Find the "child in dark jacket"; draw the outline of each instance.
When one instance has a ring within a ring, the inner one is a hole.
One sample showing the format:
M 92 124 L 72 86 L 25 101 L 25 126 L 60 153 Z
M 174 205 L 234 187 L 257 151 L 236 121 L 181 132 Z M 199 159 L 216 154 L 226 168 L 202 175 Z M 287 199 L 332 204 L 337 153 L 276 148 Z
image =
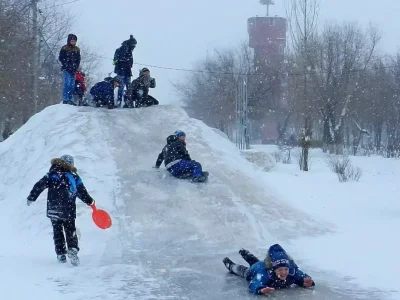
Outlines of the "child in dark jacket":
M 195 182 L 203 182 L 207 180 L 208 176 L 208 172 L 203 172 L 201 164 L 194 160 L 192 160 L 186 148 L 186 141 L 185 143 L 186 134 L 180 130 L 176 130 L 174 135 L 170 135 L 167 139 L 167 143 L 162 150 L 157 159 L 155 167 L 158 168 L 160 167 L 163 161 L 167 169 L 174 177 L 182 179 L 190 178 Z
M 265 261 L 261 261 L 247 250 L 243 249 L 239 251 L 242 257 L 249 263 L 250 267 L 243 266 L 235 263 L 227 257 L 223 259 L 223 263 L 230 272 L 246 279 L 249 283 L 249 291 L 255 294 L 268 294 L 272 292 L 276 289 L 281 289 L 290 287 L 293 283 L 301 287 L 308 288 L 315 286 L 314 282 L 309 275 L 301 271 L 293 260 L 278 243 L 269 248 Z
M 109 109 L 113 109 L 115 107 L 114 98 L 114 89 L 119 86 L 120 82 L 120 80 L 117 76 L 113 78 L 106 77 L 103 81 L 97 83 L 90 89 L 90 93 L 92 96 L 95 103 L 96 107 L 104 106 L 108 106 Z
M 124 107 L 126 108 L 139 107 L 143 107 L 155 105 L 159 105 L 159 101 L 152 96 L 148 94 L 150 88 L 156 88 L 156 79 L 150 76 L 150 72 L 148 68 L 144 68 L 139 72 L 139 77 L 132 81 L 132 82 L 127 90 L 126 94 L 126 98 Z
M 79 265 L 79 260 L 78 255 L 79 249 L 75 223 L 76 215 L 76 196 L 88 205 L 92 205 L 96 202 L 88 193 L 74 166 L 74 158 L 69 155 L 65 155 L 60 158 L 51 159 L 51 166 L 49 172 L 35 184 L 27 199 L 27 206 L 32 204 L 46 188 L 48 189 L 47 204 L 47 217 L 50 218 L 53 228 L 55 251 L 59 262 L 66 263 L 66 253 L 73 265 Z M 65 239 L 68 247 L 68 251 L 66 250 Z

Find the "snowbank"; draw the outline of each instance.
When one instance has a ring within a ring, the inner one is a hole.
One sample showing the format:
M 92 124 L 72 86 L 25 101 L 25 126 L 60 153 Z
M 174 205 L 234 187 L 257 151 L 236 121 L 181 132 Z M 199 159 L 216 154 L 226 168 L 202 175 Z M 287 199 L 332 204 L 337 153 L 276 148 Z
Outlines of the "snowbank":
M 303 210 L 303 205 L 282 203 L 271 186 L 283 186 L 272 175 L 266 182 L 267 175 L 245 159 L 235 145 L 200 121 L 192 119 L 181 109 L 169 106 L 113 110 L 54 105 L 31 118 L 24 126 L 0 146 L 0 162 L 2 173 L 0 180 L 0 234 L 3 239 L 0 261 L 3 270 L 0 280 L 4 285 L 2 295 L 7 299 L 55 298 L 60 299 L 164 299 L 250 299 L 244 282 L 236 278 L 228 281 L 226 270 L 220 260 L 228 255 L 237 261 L 239 248 L 245 247 L 262 256 L 270 244 L 278 242 L 289 248 L 290 240 L 329 232 L 331 224 L 322 219 L 318 220 Z M 101 208 L 108 210 L 113 218 L 114 226 L 106 231 L 99 230 L 92 222 L 90 209 L 78 200 L 78 212 L 77 225 L 81 234 L 81 266 L 77 268 L 57 264 L 53 247 L 51 224 L 45 215 L 46 192 L 30 207 L 26 207 L 26 198 L 34 183 L 48 171 L 50 159 L 67 153 L 75 156 L 76 164 L 86 186 Z M 174 179 L 162 168 L 158 170 L 152 168 L 167 136 L 179 128 L 187 133 L 187 145 L 192 158 L 202 163 L 203 167 L 211 173 L 207 184 L 194 184 L 188 181 Z M 347 299 L 332 290 L 326 282 L 333 277 L 320 275 L 309 268 L 317 282 L 319 294 L 332 299 Z M 301 252 L 294 253 L 300 262 L 316 249 L 315 243 L 303 241 Z M 282 176 L 286 184 L 285 193 L 290 182 Z M 301 299 L 294 295 L 286 299 Z M 308 299 L 310 295 L 306 293 L 302 299 Z M 24 290 L 19 288 L 23 282 Z
M 382 158 L 377 156 L 367 157 L 350 157 L 352 164 L 362 169 L 363 174 L 359 182 L 351 182 L 339 183 L 337 176 L 329 169 L 327 156 L 320 149 L 311 151 L 311 171 L 306 173 L 300 171 L 296 162 L 290 165 L 279 164 L 269 173 L 264 173 L 264 178 L 279 194 L 281 199 L 287 203 L 314 216 L 335 224 L 333 233 L 317 237 L 312 236 L 294 241 L 292 246 L 296 248 L 295 255 L 306 259 L 307 264 L 313 267 L 337 271 L 347 280 L 364 286 L 387 291 L 392 294 L 393 299 L 398 299 L 400 295 L 400 287 L 394 272 L 400 268 L 400 262 L 395 259 L 400 248 L 400 242 L 396 235 L 400 228 L 400 205 L 399 196 L 400 160 Z M 256 149 L 270 153 L 276 151 L 276 147 L 257 145 Z M 387 273 L 385 270 L 392 270 Z
M 92 115 L 78 112 L 75 107 L 54 105 L 34 116 L 20 129 L 4 142 L 0 144 L 0 164 L 1 168 L 0 191 L 1 214 L 0 223 L 0 234 L 3 240 L 0 261 L 2 273 L 12 275 L 1 277 L 3 296 L 9 299 L 44 299 L 51 298 L 64 299 L 61 292 L 70 281 L 74 281 L 78 271 L 71 268 L 57 265 L 52 238 L 52 228 L 49 220 L 46 216 L 46 202 L 47 192 L 43 192 L 36 202 L 29 207 L 26 206 L 26 199 L 35 182 L 46 174 L 50 166 L 50 159 L 65 154 L 72 154 L 75 158 L 78 170 L 89 192 L 98 201 L 98 206 L 107 210 L 112 214 L 116 215 L 115 193 L 118 193 L 117 186 L 116 168 L 109 152 L 109 147 L 102 137 L 100 120 Z M 118 220 L 114 219 L 115 225 L 109 231 L 102 231 L 95 226 L 91 219 L 91 209 L 78 199 L 77 204 L 77 224 L 81 237 L 81 259 L 89 265 L 101 264 L 105 259 L 101 254 L 106 253 L 111 257 L 115 252 L 120 253 L 115 237 L 118 233 Z M 94 274 L 90 274 L 90 282 L 96 283 Z M 89 276 L 83 271 L 79 277 L 83 281 L 85 275 Z
M 253 163 L 264 171 L 269 171 L 273 168 L 275 167 L 276 163 L 275 159 L 268 153 L 251 149 L 249 150 L 242 150 L 242 154 L 248 161 Z
M 319 226 L 298 211 L 282 204 L 268 192 L 264 185 L 259 184 L 259 178 L 252 165 L 243 158 L 234 144 L 197 120 L 190 119 L 182 109 L 167 106 L 132 110 L 109 110 L 72 107 L 59 104 L 47 108 L 33 117 L 5 142 L 0 144 L 0 162 L 2 173 L 0 181 L 0 199 L 2 206 L 0 222 L 0 234 L 4 241 L 0 258 L 3 274 L 19 274 L 0 278 L 7 288 L 3 291 L 3 295 L 18 295 L 15 299 L 26 299 L 30 294 L 38 298 L 46 298 L 50 295 L 68 294 L 69 299 L 79 299 L 108 294 L 124 299 L 126 282 L 134 279 L 141 284 L 134 289 L 137 296 L 156 295 L 160 285 L 174 284 L 174 276 L 167 281 L 167 275 L 152 274 L 152 267 L 132 253 L 140 253 L 145 256 L 171 245 L 172 254 L 185 256 L 195 253 L 205 255 L 210 251 L 215 251 L 223 256 L 241 246 L 255 247 L 260 244 L 276 242 L 283 238 L 303 234 Z M 114 226 L 105 232 L 99 229 L 91 222 L 91 209 L 78 200 L 78 213 L 77 224 L 80 234 L 81 258 L 82 266 L 77 269 L 57 264 L 53 247 L 51 224 L 46 216 L 46 191 L 31 207 L 26 207 L 26 198 L 35 182 L 45 175 L 50 166 L 50 159 L 68 153 L 75 157 L 77 168 L 90 194 L 96 199 L 98 206 L 107 210 L 113 216 Z M 165 142 L 165 138 L 177 129 L 183 129 L 187 134 L 188 148 L 194 159 L 200 161 L 211 174 L 209 184 L 197 186 L 189 182 L 172 179 L 164 169 L 157 171 L 151 168 Z M 153 265 L 162 264 L 169 252 L 165 250 L 163 256 L 148 257 Z M 23 281 L 26 292 L 15 287 Z M 179 267 L 171 261 L 169 268 Z

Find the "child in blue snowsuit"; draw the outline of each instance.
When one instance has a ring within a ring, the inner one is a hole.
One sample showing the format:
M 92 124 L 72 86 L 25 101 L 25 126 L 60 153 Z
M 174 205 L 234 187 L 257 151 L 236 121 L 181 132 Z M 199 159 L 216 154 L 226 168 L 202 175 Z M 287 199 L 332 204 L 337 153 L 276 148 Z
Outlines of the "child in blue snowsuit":
M 51 159 L 51 166 L 49 172 L 35 184 L 27 199 L 28 206 L 35 202 L 41 193 L 48 188 L 47 203 L 47 217 L 50 218 L 53 228 L 53 239 L 58 261 L 64 263 L 66 262 L 66 253 L 73 265 L 79 265 L 79 260 L 78 255 L 79 249 L 75 223 L 76 215 L 76 197 L 79 197 L 82 201 L 88 205 L 92 205 L 96 202 L 88 193 L 81 179 L 77 174 L 77 170 L 74 166 L 74 158 L 69 155 L 65 155 L 60 158 Z M 67 243 L 68 251 L 66 248 Z
M 103 81 L 97 83 L 91 88 L 90 93 L 91 94 L 96 105 L 96 107 L 104 106 L 108 106 L 109 110 L 115 107 L 114 98 L 114 88 L 118 87 L 120 83 L 120 79 L 117 77 L 115 77 L 111 79 L 107 78 Z
M 204 172 L 200 163 L 192 160 L 187 150 L 185 141 L 186 135 L 183 131 L 177 130 L 174 135 L 170 135 L 167 139 L 167 144 L 162 150 L 157 159 L 155 167 L 158 168 L 160 167 L 163 161 L 167 169 L 174 177 L 182 179 L 187 178 L 192 178 L 192 181 L 197 182 L 202 182 L 206 181 L 208 176 L 208 172 Z
M 239 252 L 244 259 L 249 263 L 250 267 L 243 266 L 235 263 L 227 257 L 223 259 L 223 263 L 230 272 L 246 279 L 249 283 L 249 291 L 255 294 L 267 294 L 277 289 L 287 288 L 294 284 L 307 289 L 316 285 L 309 275 L 301 271 L 293 260 L 279 244 L 274 244 L 269 249 L 265 261 L 261 261 L 247 250 L 241 249 Z

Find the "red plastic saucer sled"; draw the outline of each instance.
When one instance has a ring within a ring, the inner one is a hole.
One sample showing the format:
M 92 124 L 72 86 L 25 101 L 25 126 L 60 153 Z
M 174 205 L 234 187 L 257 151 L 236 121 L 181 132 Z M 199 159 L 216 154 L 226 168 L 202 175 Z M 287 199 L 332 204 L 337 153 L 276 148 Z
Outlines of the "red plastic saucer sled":
M 99 209 L 96 208 L 95 204 L 94 204 L 90 206 L 93 210 L 92 215 L 93 222 L 100 228 L 103 229 L 107 229 L 111 227 L 112 225 L 112 221 L 110 216 L 105 210 Z

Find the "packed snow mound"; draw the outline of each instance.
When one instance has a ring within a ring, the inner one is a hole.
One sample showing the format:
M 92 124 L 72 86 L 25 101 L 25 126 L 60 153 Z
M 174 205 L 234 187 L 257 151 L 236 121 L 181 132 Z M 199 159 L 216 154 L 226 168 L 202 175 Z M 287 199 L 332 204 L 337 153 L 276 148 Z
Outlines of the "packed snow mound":
M 226 133 L 225 133 L 219 129 L 215 128 L 212 128 L 214 131 L 216 133 L 222 137 L 228 140 L 229 140 L 229 138 Z
M 324 232 L 323 227 L 306 214 L 277 200 L 262 180 L 252 164 L 245 159 L 235 145 L 199 120 L 189 118 L 183 109 L 171 106 L 162 106 L 137 109 L 118 109 L 112 110 L 70 106 L 59 104 L 47 108 L 34 116 L 7 140 L 0 144 L 0 201 L 2 205 L 0 221 L 0 235 L 9 242 L 2 244 L 2 253 L 12 253 L 12 257 L 0 256 L 3 272 L 18 275 L 5 278 L 4 286 L 15 286 L 14 280 L 22 281 L 26 291 L 37 291 L 36 297 L 49 297 L 49 289 L 65 294 L 74 289 L 73 300 L 104 295 L 113 295 L 114 299 L 125 299 L 121 293 L 129 291 L 132 296 L 156 295 L 162 286 L 163 295 L 172 297 L 184 294 L 178 278 L 164 271 L 181 267 L 182 258 L 220 253 L 221 257 L 242 247 L 254 248 L 300 236 Z M 114 226 L 103 232 L 93 224 L 89 207 L 77 199 L 77 223 L 81 236 L 81 260 L 84 267 L 79 270 L 60 268 L 55 261 L 50 221 L 46 217 L 46 191 L 30 207 L 26 207 L 26 198 L 34 184 L 48 171 L 51 159 L 68 153 L 74 156 L 78 172 L 90 194 L 95 198 L 99 207 L 108 210 L 113 218 Z M 199 161 L 210 174 L 208 183 L 198 184 L 172 178 L 166 170 L 152 168 L 168 136 L 178 129 L 187 133 L 187 147 L 193 159 Z M 122 277 L 118 284 L 110 286 L 110 276 Z M 52 282 L 45 291 L 37 287 L 45 284 L 39 280 Z M 23 291 L 12 289 L 23 297 Z M 30 272 L 26 270 L 26 265 L 33 266 Z M 88 292 L 91 286 L 97 287 L 95 291 Z
M 242 150 L 242 154 L 248 161 L 253 163 L 259 167 L 264 171 L 269 171 L 275 167 L 276 163 L 275 159 L 269 153 L 261 151 L 251 149 L 249 150 Z

